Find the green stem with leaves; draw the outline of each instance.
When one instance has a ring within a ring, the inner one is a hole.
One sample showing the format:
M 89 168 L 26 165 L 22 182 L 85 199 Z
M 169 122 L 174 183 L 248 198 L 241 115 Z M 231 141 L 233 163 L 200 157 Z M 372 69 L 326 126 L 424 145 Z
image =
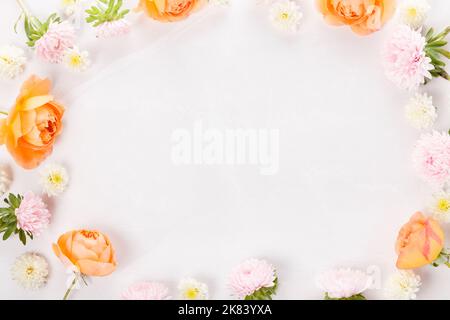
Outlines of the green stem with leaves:
M 23 1 L 24 0 L 16 0 L 17 3 L 21 9 L 24 15 L 29 17 L 31 15 L 29 10 Z
M 63 300 L 67 300 L 71 292 L 75 286 L 77 282 L 77 276 L 75 275 L 73 280 L 71 284 L 65 293 L 65 296 L 64 294 Z

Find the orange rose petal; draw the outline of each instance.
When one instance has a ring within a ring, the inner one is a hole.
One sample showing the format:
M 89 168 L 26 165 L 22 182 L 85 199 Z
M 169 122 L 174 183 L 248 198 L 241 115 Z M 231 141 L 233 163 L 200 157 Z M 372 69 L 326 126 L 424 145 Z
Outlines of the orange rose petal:
M 7 130 L 6 119 L 0 119 L 0 145 L 2 145 L 6 143 Z
M 27 111 L 35 109 L 44 105 L 52 101 L 53 100 L 53 96 L 49 95 L 43 95 L 41 96 L 34 96 L 27 99 L 23 102 L 22 106 L 21 111 Z
M 72 246 L 71 257 L 72 255 L 73 260 L 77 261 L 78 260 L 88 259 L 89 260 L 95 260 L 99 257 L 98 256 L 95 252 L 87 248 L 84 244 L 77 241 L 73 241 Z
M 79 268 L 81 273 L 82 273 L 89 276 L 105 276 L 110 274 L 115 270 L 116 266 L 115 264 L 111 263 L 105 263 L 96 261 L 88 260 L 80 260 L 76 262 Z

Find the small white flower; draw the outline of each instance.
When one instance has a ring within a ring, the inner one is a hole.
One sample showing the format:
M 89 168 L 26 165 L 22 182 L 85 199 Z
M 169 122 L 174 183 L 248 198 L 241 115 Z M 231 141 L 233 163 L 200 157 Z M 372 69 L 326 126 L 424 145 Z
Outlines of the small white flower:
M 14 46 L 7 45 L 0 47 L 0 77 L 6 79 L 13 79 L 24 71 L 25 66 L 27 59 L 25 56 L 24 50 L 18 47 Z
M 122 18 L 123 19 L 107 22 L 105 22 L 96 27 L 96 36 L 99 38 L 108 38 L 121 36 L 126 34 L 130 32 L 131 28 L 130 24 L 126 19 Z
M 433 105 L 432 97 L 427 95 L 426 93 L 417 93 L 411 97 L 408 103 L 405 107 L 405 114 L 407 119 L 411 126 L 417 129 L 427 129 L 431 128 L 434 124 L 437 118 L 437 114 L 436 109 Z
M 450 192 L 442 191 L 441 191 L 434 194 L 433 195 L 431 203 L 429 208 L 434 218 L 441 222 L 446 223 L 450 222 Z
M 411 300 L 416 299 L 416 294 L 419 290 L 421 285 L 421 280 L 420 276 L 415 274 L 412 270 L 399 270 L 394 274 L 389 277 L 385 290 L 385 294 L 387 298 L 391 299 L 400 300 Z
M 77 72 L 81 72 L 86 70 L 90 65 L 89 54 L 87 51 L 80 51 L 78 47 L 74 47 L 67 50 L 66 51 L 64 55 L 64 59 L 63 60 L 66 67 L 73 71 Z
M 272 4 L 269 10 L 269 18 L 273 26 L 278 29 L 282 31 L 290 33 L 294 33 L 298 31 L 299 24 L 303 14 L 300 9 L 296 2 L 291 0 L 281 0 Z
M 44 193 L 45 193 L 49 196 L 56 196 L 62 193 L 65 189 L 69 181 L 69 176 L 66 169 L 61 166 L 56 164 L 52 164 L 45 167 L 40 173 L 41 177 L 41 184 L 43 188 Z
M 34 290 L 38 289 L 42 287 L 46 284 L 48 275 L 48 264 L 45 258 L 35 253 L 28 252 L 28 253 L 23 254 L 16 259 L 11 269 L 11 273 L 13 280 L 17 281 L 19 285 L 26 289 Z
M 208 288 L 206 284 L 191 278 L 186 278 L 181 280 L 178 286 L 179 291 L 181 299 L 186 300 L 204 300 L 208 299 Z
M 430 6 L 427 0 L 406 0 L 401 3 L 399 10 L 400 21 L 405 24 L 412 28 L 416 29 L 420 28 L 423 24 L 425 20 L 430 9 Z
M 0 197 L 2 196 L 8 191 L 12 181 L 11 180 L 10 169 L 5 165 L 0 165 Z

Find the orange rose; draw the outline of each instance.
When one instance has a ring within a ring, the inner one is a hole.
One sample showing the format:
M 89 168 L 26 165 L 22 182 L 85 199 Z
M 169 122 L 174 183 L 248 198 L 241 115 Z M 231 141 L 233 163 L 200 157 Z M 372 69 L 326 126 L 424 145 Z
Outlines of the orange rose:
M 316 0 L 319 8 L 327 23 L 338 26 L 341 25 L 347 25 L 351 27 L 354 32 L 360 35 L 367 35 L 379 30 L 393 15 L 395 11 L 395 0 Z
M 156 20 L 164 22 L 170 22 L 182 20 L 189 16 L 193 12 L 197 10 L 203 6 L 208 0 L 140 0 L 137 10 L 146 12 L 148 16 Z
M 97 231 L 80 230 L 68 232 L 59 237 L 57 244 L 53 244 L 53 251 L 66 266 L 75 266 L 82 274 L 90 276 L 105 276 L 110 274 L 116 269 L 115 251 L 107 236 Z
M 396 246 L 396 250 L 398 255 L 397 264 L 397 268 L 402 269 L 411 269 L 418 268 L 431 263 L 437 259 L 443 248 L 444 240 L 444 233 L 438 222 L 435 219 L 424 216 L 421 212 L 417 212 L 410 218 L 409 222 L 402 227 L 398 235 Z
M 51 82 L 47 79 L 41 79 L 35 76 L 31 76 L 23 85 L 19 95 L 14 106 L 10 111 L 7 118 L 0 120 L 0 145 L 6 144 L 8 150 L 18 164 L 26 169 L 32 169 L 38 166 L 45 158 L 51 154 L 56 137 L 62 129 L 61 119 L 64 112 L 64 108 L 56 102 L 50 94 Z

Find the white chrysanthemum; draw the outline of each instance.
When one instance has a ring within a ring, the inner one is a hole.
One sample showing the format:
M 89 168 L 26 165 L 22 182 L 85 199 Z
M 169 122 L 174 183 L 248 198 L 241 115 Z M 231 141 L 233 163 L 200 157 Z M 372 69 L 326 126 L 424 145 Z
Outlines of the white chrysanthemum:
M 67 68 L 68 68 L 73 71 L 77 72 L 81 72 L 86 70 L 90 65 L 89 54 L 87 51 L 80 51 L 78 47 L 74 47 L 69 49 L 65 52 L 63 61 Z
M 419 129 L 427 129 L 431 128 L 434 124 L 437 118 L 437 114 L 436 109 L 433 105 L 432 97 L 427 95 L 426 93 L 417 93 L 411 97 L 408 103 L 405 107 L 405 114 L 408 121 L 414 128 Z
M 23 254 L 16 259 L 11 269 L 11 273 L 13 280 L 17 281 L 19 285 L 26 289 L 34 290 L 42 287 L 46 284 L 48 275 L 48 264 L 45 258 L 35 253 L 28 252 L 28 253 Z
M 434 218 L 441 222 L 446 223 L 450 222 L 450 192 L 442 191 L 433 194 L 432 200 L 430 204 L 429 210 L 430 210 Z
M 373 282 L 373 278 L 360 270 L 347 268 L 340 268 L 329 270 L 320 274 L 316 280 L 317 286 L 323 290 L 328 298 L 335 299 L 348 299 L 361 294 L 366 290 L 369 289 Z
M 7 79 L 12 79 L 23 72 L 27 61 L 27 59 L 25 56 L 24 50 L 15 46 L 8 45 L 0 47 L 0 77 Z
M 409 300 L 416 299 L 416 294 L 419 290 L 421 285 L 421 280 L 420 276 L 415 274 L 412 270 L 399 270 L 394 274 L 389 277 L 385 290 L 385 294 L 387 298 L 391 299 L 400 300 Z
M 12 181 L 11 180 L 10 172 L 9 168 L 5 165 L 0 165 L 0 197 L 4 195 L 9 189 L 10 185 Z
M 179 293 L 181 299 L 186 300 L 204 300 L 208 299 L 208 288 L 206 284 L 198 281 L 192 278 L 186 278 L 181 280 L 178 286 Z
M 427 0 L 404 0 L 400 6 L 399 11 L 399 17 L 401 22 L 411 27 L 412 28 L 416 29 L 420 28 L 423 24 L 427 16 L 429 9 L 430 11 L 430 6 Z
M 303 14 L 300 9 L 296 2 L 289 0 L 283 0 L 281 1 L 275 2 L 271 5 L 270 10 L 269 17 L 274 27 L 282 31 L 287 32 L 293 33 L 298 31 L 299 24 Z
M 44 193 L 45 193 L 49 196 L 56 196 L 62 193 L 65 189 L 69 181 L 69 176 L 66 169 L 60 165 L 52 164 L 45 167 L 41 172 L 41 184 L 43 188 Z

